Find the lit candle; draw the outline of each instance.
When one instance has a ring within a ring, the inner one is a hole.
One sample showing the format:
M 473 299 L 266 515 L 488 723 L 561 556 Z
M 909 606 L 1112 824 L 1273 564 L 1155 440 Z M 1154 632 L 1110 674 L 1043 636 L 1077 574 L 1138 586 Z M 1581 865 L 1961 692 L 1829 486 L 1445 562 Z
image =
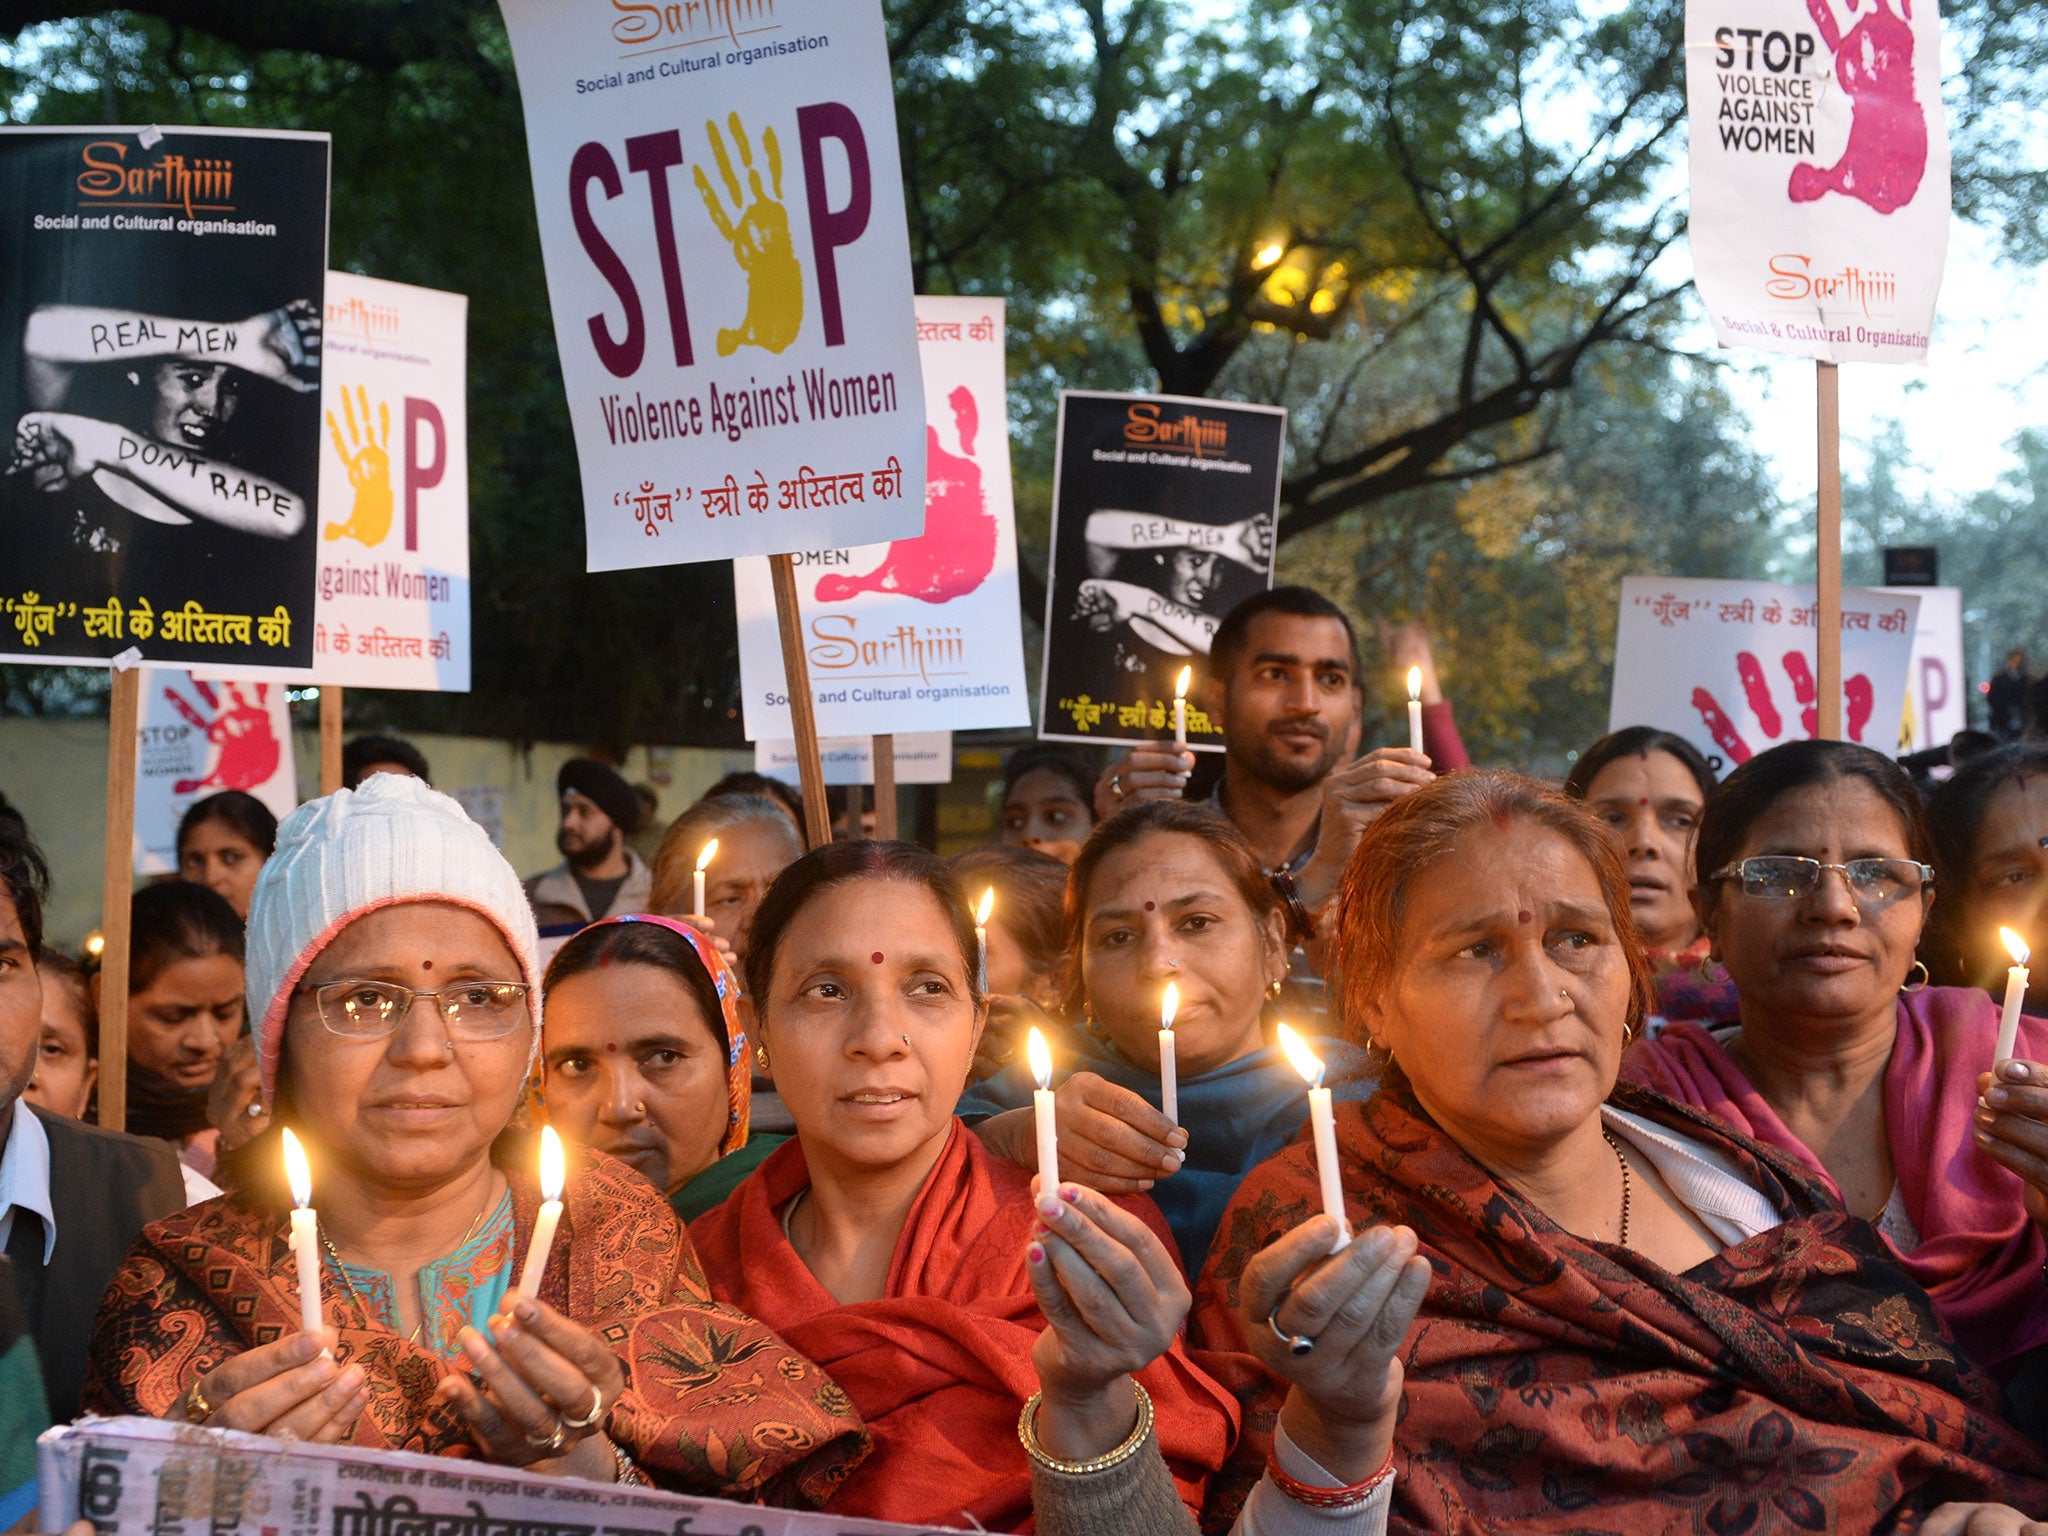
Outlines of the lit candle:
M 1174 710 L 1176 750 L 1185 751 L 1187 746 L 1186 721 L 1186 695 L 1191 682 L 1192 671 L 1191 666 L 1184 666 L 1178 675 Z
M 1994 1060 L 1994 1074 L 1997 1064 L 2012 1058 L 2016 1049 L 2018 1023 L 2029 982 L 2028 962 L 2031 954 L 2024 941 L 2010 929 L 2001 927 L 2000 936 L 2015 963 L 2009 970 Z
M 694 898 L 693 915 L 700 919 L 705 918 L 705 904 L 706 870 L 716 855 L 720 841 L 714 837 L 704 845 L 696 862 L 693 879 L 694 885 Z
M 565 1179 L 564 1155 L 560 1140 L 552 1125 L 542 1128 L 540 1140 L 540 1179 L 542 1199 L 518 1288 L 519 1294 L 530 1300 L 537 1297 L 549 1252 L 562 1214 L 561 1194 Z
M 1177 1100 L 1177 1074 L 1173 1025 L 1178 1005 L 1177 984 L 1169 982 L 1165 989 L 1162 1004 L 1161 1027 L 1158 1033 L 1162 1111 L 1169 1120 L 1178 1125 Z
M 1027 1047 L 1028 1060 L 1038 1086 L 1033 1095 L 1041 1198 L 1051 1195 L 1057 1188 L 1059 1181 L 1055 1100 L 1051 1087 L 1052 1066 L 1049 1050 L 1040 1030 L 1034 1025 L 1029 1032 Z
M 287 1178 L 295 1205 L 290 1215 L 291 1232 L 289 1246 L 295 1255 L 300 1296 L 302 1330 L 319 1336 L 323 1326 L 320 1277 L 320 1246 L 316 1212 L 311 1205 L 310 1168 L 300 1142 L 289 1127 L 283 1130 L 283 1147 Z
M 1422 676 L 1420 666 L 1412 666 L 1407 673 L 1408 709 L 1408 724 L 1411 749 L 1419 754 L 1423 751 L 1422 706 L 1421 702 Z
M 987 954 L 987 925 L 992 909 L 994 891 L 992 886 L 985 888 L 977 908 L 975 918 L 975 929 L 977 944 L 977 990 L 985 995 L 988 989 Z
M 1345 1212 L 1334 1132 L 1331 1090 L 1322 1086 L 1324 1065 L 1290 1026 L 1282 1023 L 1278 1030 L 1280 1044 L 1294 1067 L 1308 1083 L 1311 1121 L 1323 1208 L 1338 1230 L 1332 1252 L 1341 1251 L 1353 1238 Z

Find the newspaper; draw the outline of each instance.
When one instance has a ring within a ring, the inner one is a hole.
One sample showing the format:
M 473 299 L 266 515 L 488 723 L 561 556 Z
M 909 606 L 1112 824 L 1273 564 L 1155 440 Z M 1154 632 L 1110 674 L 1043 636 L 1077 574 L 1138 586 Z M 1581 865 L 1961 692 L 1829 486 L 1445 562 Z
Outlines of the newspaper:
M 89 1518 L 102 1536 L 526 1536 L 902 1536 L 921 1528 L 766 1508 L 519 1471 L 468 1460 L 300 1443 L 145 1418 L 92 1419 L 47 1431 L 38 1442 L 42 1529 L 58 1533 L 74 1519 Z

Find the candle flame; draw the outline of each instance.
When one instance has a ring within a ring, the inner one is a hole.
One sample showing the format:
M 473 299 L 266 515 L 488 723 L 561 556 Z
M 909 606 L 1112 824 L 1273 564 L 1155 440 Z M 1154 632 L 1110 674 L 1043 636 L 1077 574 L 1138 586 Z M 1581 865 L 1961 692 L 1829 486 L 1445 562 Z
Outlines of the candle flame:
M 2001 939 L 2017 966 L 2026 966 L 2030 958 L 2030 950 L 2022 938 L 2009 928 L 2001 927 L 1999 931 Z
M 1052 1064 L 1049 1049 L 1039 1028 L 1034 1026 L 1030 1029 L 1027 1044 L 1027 1054 L 1031 1070 L 1040 1089 L 1051 1089 Z
M 1191 682 L 1192 674 L 1192 666 L 1183 666 L 1177 678 L 1175 694 L 1177 699 L 1185 699 Z
M 1166 985 L 1162 1003 L 1161 1028 L 1172 1029 L 1177 1014 L 1179 998 L 1177 984 L 1170 982 Z
M 1293 1066 L 1308 1083 L 1311 1088 L 1321 1088 L 1325 1070 L 1324 1065 L 1292 1027 L 1283 1022 L 1278 1026 L 1278 1038 L 1284 1052 Z
M 540 1145 L 540 1182 L 543 1201 L 555 1201 L 560 1199 L 565 1179 L 565 1162 L 563 1148 L 559 1137 L 552 1126 L 546 1126 L 541 1130 Z
M 309 1164 L 299 1140 L 288 1126 L 283 1132 L 283 1149 L 287 1178 L 295 1205 L 302 1210 L 311 1204 L 311 1181 Z
M 975 923 L 978 929 L 987 926 L 992 908 L 995 893 L 992 886 L 985 888 L 976 910 Z
M 1407 674 L 1407 688 L 1408 698 L 1412 701 L 1420 701 L 1422 689 L 1422 673 L 1419 666 L 1411 666 Z
M 719 845 L 719 840 L 714 837 L 704 845 L 696 862 L 695 869 L 699 872 L 705 871 L 716 855 Z

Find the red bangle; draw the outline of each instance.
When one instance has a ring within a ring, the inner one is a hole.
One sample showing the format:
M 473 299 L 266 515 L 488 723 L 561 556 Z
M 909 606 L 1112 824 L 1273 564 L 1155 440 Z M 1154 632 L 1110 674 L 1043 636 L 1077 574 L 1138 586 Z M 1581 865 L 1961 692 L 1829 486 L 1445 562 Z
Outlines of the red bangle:
M 1353 1506 L 1365 1502 L 1393 1472 L 1393 1452 L 1391 1446 L 1387 1460 L 1377 1472 L 1361 1482 L 1341 1487 L 1325 1487 L 1302 1483 L 1285 1472 L 1274 1455 L 1269 1454 L 1266 1471 L 1280 1492 L 1292 1501 L 1309 1507 L 1331 1509 Z

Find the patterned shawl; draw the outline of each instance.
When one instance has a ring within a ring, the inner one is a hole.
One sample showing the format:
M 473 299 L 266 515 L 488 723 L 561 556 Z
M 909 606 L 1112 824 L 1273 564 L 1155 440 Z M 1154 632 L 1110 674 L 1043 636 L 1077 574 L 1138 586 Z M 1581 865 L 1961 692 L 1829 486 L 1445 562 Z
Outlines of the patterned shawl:
M 1790 1161 L 1691 1110 L 1623 1084 L 1609 1101 L 1722 1151 L 1789 1219 L 1679 1275 L 1634 1252 L 1569 1234 L 1475 1163 L 1406 1096 L 1389 1091 L 1336 1111 L 1344 1185 L 1354 1224 L 1407 1223 L 1436 1273 L 1402 1355 L 1406 1376 L 1391 1530 L 1540 1533 L 1625 1530 L 1645 1536 L 1803 1531 L 1906 1532 L 1946 1500 L 1997 1500 L 2036 1516 L 2048 1511 L 2048 1462 L 1997 1416 L 1997 1387 L 1960 1361 L 1931 1307 L 1866 1223 L 1848 1215 Z M 1299 1142 L 1252 1173 L 1232 1204 L 1196 1296 L 1196 1342 L 1234 1352 L 1246 1347 L 1236 1303 L 1245 1263 L 1266 1244 L 1321 1209 L 1312 1147 Z M 1272 1379 L 1248 1370 L 1235 1383 L 1251 1408 L 1238 1486 L 1255 1476 L 1280 1396 Z M 1229 1497 L 1211 1505 L 1226 1525 Z
M 564 1211 L 540 1291 L 541 1299 L 594 1332 L 626 1360 L 634 1387 L 611 1412 L 606 1428 L 659 1482 L 690 1493 L 814 1502 L 828 1493 L 866 1446 L 857 1421 L 820 1373 L 759 1324 L 713 1302 L 688 1239 L 663 1197 L 632 1169 L 601 1155 L 574 1152 Z M 85 1407 L 96 1412 L 173 1416 L 195 1378 L 252 1346 L 271 1343 L 299 1329 L 298 1289 L 284 1206 L 268 1193 L 253 1191 L 204 1202 L 146 1227 L 108 1288 L 96 1322 L 84 1393 Z M 448 1367 L 429 1350 L 364 1317 L 331 1278 L 323 1285 L 324 1317 L 340 1334 L 339 1360 L 364 1365 L 371 1401 L 350 1442 L 357 1445 L 461 1457 L 477 1454 L 464 1421 L 433 1394 Z M 530 1158 L 508 1160 L 517 1254 L 526 1252 L 540 1202 Z M 660 1376 L 666 1412 L 649 1417 L 636 1387 L 649 1372 Z

